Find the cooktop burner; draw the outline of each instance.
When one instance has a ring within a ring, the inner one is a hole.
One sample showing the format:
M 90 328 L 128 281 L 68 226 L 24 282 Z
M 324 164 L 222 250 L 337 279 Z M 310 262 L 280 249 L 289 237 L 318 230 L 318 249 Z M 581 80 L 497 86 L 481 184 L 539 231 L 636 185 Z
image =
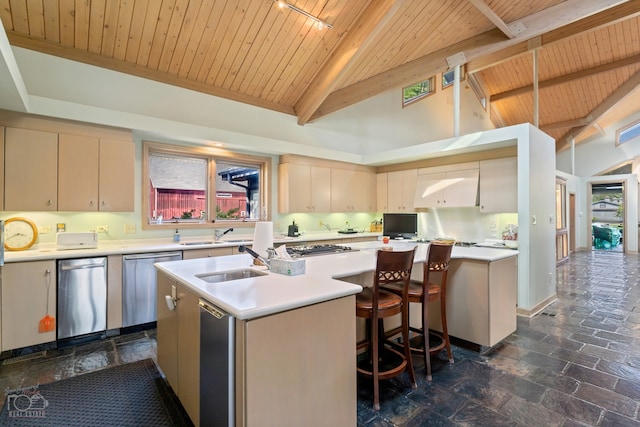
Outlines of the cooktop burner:
M 293 258 L 300 257 L 320 255 L 324 255 L 347 252 L 354 251 L 358 250 L 350 247 L 346 246 L 331 244 L 319 244 L 315 245 L 287 247 L 287 251 Z

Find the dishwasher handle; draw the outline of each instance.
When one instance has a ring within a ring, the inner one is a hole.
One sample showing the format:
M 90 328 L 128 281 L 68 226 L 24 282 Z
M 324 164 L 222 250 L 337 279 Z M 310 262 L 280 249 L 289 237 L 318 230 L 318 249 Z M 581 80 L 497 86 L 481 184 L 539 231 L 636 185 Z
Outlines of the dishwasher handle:
M 101 260 L 101 261 L 81 263 L 77 263 L 71 264 L 61 263 L 60 268 L 61 271 L 66 271 L 82 269 L 101 268 L 105 267 L 105 260 Z
M 165 253 L 140 254 L 134 255 L 127 255 L 122 258 L 126 261 L 129 260 L 154 259 L 156 258 L 177 257 L 181 257 L 182 253 L 180 252 L 167 252 Z

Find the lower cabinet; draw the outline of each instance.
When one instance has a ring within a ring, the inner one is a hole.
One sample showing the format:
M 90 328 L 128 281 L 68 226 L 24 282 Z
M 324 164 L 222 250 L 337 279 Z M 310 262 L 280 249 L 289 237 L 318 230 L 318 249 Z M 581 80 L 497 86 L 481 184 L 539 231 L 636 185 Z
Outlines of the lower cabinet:
M 54 325 L 50 331 L 39 329 L 40 321 L 48 314 L 55 318 L 56 314 L 56 295 L 57 291 L 56 264 L 55 260 L 42 261 L 7 263 L 2 267 L 2 288 L 1 292 L 2 310 L 1 316 L 2 320 L 2 351 L 3 351 L 56 341 L 56 329 Z
M 230 255 L 234 254 L 234 247 L 224 247 L 222 248 L 210 248 L 187 250 L 183 250 L 183 260 L 212 257 Z
M 198 297 L 172 279 L 163 274 L 158 274 L 157 287 L 157 361 L 168 382 L 178 397 L 195 426 L 200 425 L 200 381 L 199 377 L 200 355 L 200 315 L 198 303 Z M 175 300 L 175 308 L 170 310 L 166 300 L 165 295 Z
M 357 424 L 356 350 L 355 321 L 354 313 L 355 297 L 350 296 L 248 321 L 236 321 L 236 426 L 254 427 L 267 424 L 277 426 L 352 426 Z
M 447 320 L 449 335 L 486 347 L 492 347 L 517 330 L 517 289 L 518 285 L 517 256 L 508 258 L 490 262 L 467 259 L 452 259 L 448 276 L 447 291 Z M 441 331 L 440 310 L 439 301 L 429 305 L 429 320 L 431 328 Z M 412 321 L 419 310 L 415 309 L 411 312 Z
M 235 425 L 239 426 L 288 425 L 357 425 L 356 346 L 354 314 L 355 296 L 349 296 L 248 321 L 235 319 L 236 340 L 235 347 Z M 197 297 L 174 280 L 159 272 L 158 278 L 157 360 L 161 370 L 195 425 L 207 425 L 207 420 L 200 419 L 200 397 L 200 310 Z M 169 309 L 165 295 L 176 300 L 175 309 Z

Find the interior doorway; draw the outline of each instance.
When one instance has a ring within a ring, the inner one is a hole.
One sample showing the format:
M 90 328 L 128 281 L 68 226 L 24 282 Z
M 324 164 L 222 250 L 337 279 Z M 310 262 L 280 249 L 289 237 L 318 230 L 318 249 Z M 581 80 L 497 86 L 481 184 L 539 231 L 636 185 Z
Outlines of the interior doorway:
M 590 183 L 591 203 L 590 207 L 591 219 L 590 224 L 592 240 L 592 251 L 624 252 L 625 211 L 625 187 L 623 182 L 607 182 L 605 183 Z

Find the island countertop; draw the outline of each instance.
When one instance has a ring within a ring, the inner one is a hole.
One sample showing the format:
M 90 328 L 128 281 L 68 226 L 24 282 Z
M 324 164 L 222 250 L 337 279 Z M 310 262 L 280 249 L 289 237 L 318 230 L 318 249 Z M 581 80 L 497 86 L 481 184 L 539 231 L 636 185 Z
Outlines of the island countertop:
M 265 267 L 253 267 L 253 257 L 245 254 L 158 263 L 156 268 L 178 281 L 199 296 L 241 320 L 247 320 L 359 293 L 363 287 L 338 279 L 375 270 L 376 251 L 384 245 L 378 241 L 353 243 L 349 245 L 357 251 L 304 258 L 306 273 L 295 276 L 288 276 L 267 271 Z M 451 258 L 463 258 L 490 262 L 518 255 L 515 250 L 473 247 L 454 247 Z M 217 283 L 210 283 L 198 277 L 199 275 L 243 268 L 263 269 L 268 274 L 260 276 Z M 424 263 L 429 245 L 406 241 L 389 243 L 396 250 L 407 250 L 417 247 L 414 263 Z

